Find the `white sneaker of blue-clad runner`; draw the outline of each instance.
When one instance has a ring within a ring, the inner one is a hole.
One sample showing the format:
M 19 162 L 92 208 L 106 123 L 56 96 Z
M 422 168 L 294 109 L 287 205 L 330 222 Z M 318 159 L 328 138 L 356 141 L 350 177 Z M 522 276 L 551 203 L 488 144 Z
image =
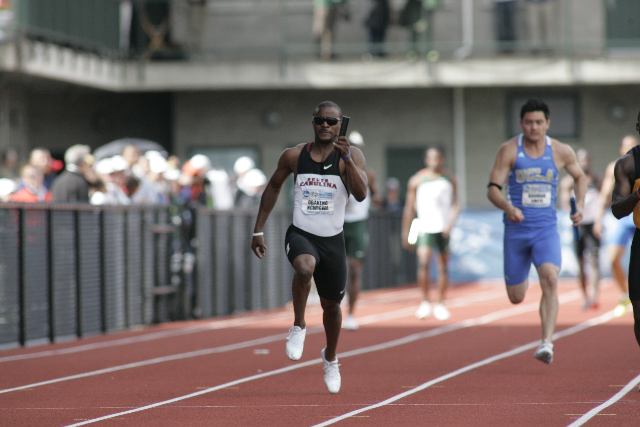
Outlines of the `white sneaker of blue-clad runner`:
M 422 301 L 418 309 L 415 314 L 418 319 L 422 319 L 427 318 L 431 315 L 432 311 L 432 307 L 430 303 L 427 301 Z
M 289 335 L 287 339 L 286 348 L 286 353 L 289 358 L 293 360 L 299 360 L 301 357 L 303 352 L 305 336 L 306 336 L 306 328 L 302 329 L 297 326 L 293 326 L 289 331 Z
M 441 303 L 437 303 L 433 308 L 433 314 L 436 319 L 441 321 L 446 320 L 448 320 L 451 316 L 451 315 L 447 308 Z
M 325 357 L 325 353 L 326 347 L 321 351 L 321 355 L 323 362 L 324 366 L 323 368 L 325 373 L 324 376 L 325 385 L 330 393 L 334 394 L 339 392 L 341 385 L 341 376 L 339 370 L 338 358 L 331 362 L 327 361 Z
M 534 355 L 535 358 L 541 361 L 546 364 L 550 364 L 553 360 L 553 344 L 548 342 L 543 342 L 537 349 Z

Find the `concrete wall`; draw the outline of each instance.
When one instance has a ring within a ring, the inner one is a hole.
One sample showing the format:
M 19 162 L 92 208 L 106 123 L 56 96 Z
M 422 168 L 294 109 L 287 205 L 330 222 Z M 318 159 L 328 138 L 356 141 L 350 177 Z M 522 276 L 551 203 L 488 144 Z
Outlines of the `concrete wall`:
M 453 139 L 453 88 L 331 90 L 259 90 L 124 94 L 89 90 L 69 91 L 67 86 L 44 89 L 36 85 L 19 85 L 11 84 L 0 89 L 0 147 L 16 146 L 25 160 L 29 150 L 37 146 L 46 146 L 59 155 L 71 144 L 84 143 L 94 148 L 125 135 L 156 140 L 183 159 L 196 149 L 210 147 L 251 147 L 259 149 L 262 169 L 270 176 L 280 154 L 286 148 L 313 139 L 311 116 L 316 103 L 331 99 L 341 105 L 345 114 L 352 117 L 350 129 L 360 131 L 364 135 L 367 164 L 377 173 L 380 184 L 387 178 L 387 148 L 392 147 L 424 147 L 428 145 L 441 145 L 446 149 L 448 167 L 455 171 Z M 531 96 L 574 94 L 578 102 L 578 138 L 564 141 L 576 148 L 583 147 L 592 153 L 594 171 L 602 175 L 607 164 L 616 158 L 620 139 L 625 135 L 634 132 L 640 97 L 640 87 L 633 85 L 529 88 Z M 464 88 L 466 163 L 466 190 L 468 206 L 487 207 L 486 184 L 499 145 L 509 138 L 507 127 L 507 104 L 511 95 L 523 93 L 523 88 Z M 280 120 L 270 123 L 264 120 L 270 114 Z M 553 136 L 553 110 L 549 135 Z
M 150 139 L 158 142 L 168 149 L 171 149 L 172 129 L 171 111 L 172 95 L 167 93 L 120 94 L 95 90 L 84 89 L 66 84 L 44 84 L 33 82 L 10 82 L 6 90 L 0 91 L 0 103 L 7 103 L 8 98 L 9 109 L 2 107 L 1 112 L 10 111 L 9 119 L 11 123 L 9 138 L 0 130 L 0 148 L 4 145 L 17 148 L 22 161 L 26 160 L 31 149 L 42 146 L 48 148 L 57 158 L 61 158 L 67 148 L 74 144 L 87 144 L 94 149 L 113 140 L 125 137 L 133 137 Z M 0 113 L 3 118 L 0 127 L 5 123 L 4 114 Z M 10 115 L 21 117 L 18 121 Z
M 0 85 L 0 150 L 8 148 L 15 148 L 21 158 L 25 158 L 28 154 L 29 146 L 28 130 L 30 119 L 27 109 L 26 94 L 23 90 L 12 87 L 5 81 Z
M 350 128 L 359 130 L 364 135 L 367 163 L 377 174 L 381 183 L 386 179 L 387 171 L 386 151 L 388 147 L 420 147 L 430 145 L 442 145 L 447 153 L 447 166 L 454 171 L 453 146 L 453 109 L 451 89 L 402 89 L 396 90 L 215 92 L 177 94 L 174 109 L 174 142 L 179 154 L 184 156 L 192 149 L 200 147 L 241 145 L 261 147 L 262 168 L 270 175 L 282 150 L 301 142 L 311 141 L 313 137 L 310 120 L 313 108 L 318 102 L 329 99 L 342 106 L 344 114 L 352 116 Z M 579 116 L 579 137 L 574 140 L 562 140 L 577 148 L 583 147 L 592 153 L 594 171 L 603 175 L 606 164 L 616 158 L 620 138 L 634 131 L 640 88 L 633 86 L 603 86 L 572 88 L 531 88 L 531 96 L 559 93 L 577 95 Z M 514 93 L 522 93 L 522 88 L 472 88 L 465 90 L 467 188 L 468 206 L 489 206 L 486 196 L 486 184 L 498 147 L 508 139 L 506 110 L 509 96 Z M 261 122 L 262 113 L 271 110 L 279 112 L 282 118 L 282 125 L 272 128 L 266 126 Z M 619 119 L 611 117 L 611 109 L 619 105 L 626 110 L 626 116 Z M 553 111 L 550 133 L 553 137 Z

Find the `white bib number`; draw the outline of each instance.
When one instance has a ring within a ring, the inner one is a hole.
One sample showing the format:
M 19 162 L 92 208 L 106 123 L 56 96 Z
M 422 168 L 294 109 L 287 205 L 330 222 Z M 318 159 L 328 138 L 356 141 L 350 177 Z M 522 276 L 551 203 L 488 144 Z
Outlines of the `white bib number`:
M 551 194 L 552 192 L 550 184 L 523 184 L 522 203 L 523 207 L 547 207 L 551 206 Z
M 333 192 L 313 190 L 304 190 L 303 193 L 302 203 L 301 207 L 303 212 L 308 215 L 315 215 L 319 214 L 332 215 L 334 214 L 334 205 L 335 201 Z

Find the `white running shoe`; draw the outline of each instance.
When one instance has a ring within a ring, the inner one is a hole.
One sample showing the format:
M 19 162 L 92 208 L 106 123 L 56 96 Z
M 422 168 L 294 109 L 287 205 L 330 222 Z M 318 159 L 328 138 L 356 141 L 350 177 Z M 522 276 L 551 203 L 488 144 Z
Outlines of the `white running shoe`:
M 534 357 L 539 360 L 546 364 L 550 364 L 553 360 L 553 344 L 551 343 L 545 342 L 539 346 L 535 352 Z
M 423 301 L 420 305 L 418 309 L 415 314 L 418 319 L 422 319 L 427 318 L 431 315 L 432 309 L 431 304 L 427 301 Z
M 442 303 L 439 303 L 434 306 L 433 310 L 433 314 L 436 319 L 442 321 L 449 319 L 451 316 L 450 312 L 448 310 Z
M 349 314 L 343 323 L 342 327 L 347 330 L 355 330 L 359 329 L 359 324 L 351 314 Z
M 325 373 L 324 378 L 325 384 L 329 392 L 333 394 L 338 393 L 341 387 L 341 376 L 339 370 L 338 358 L 330 362 L 325 359 L 325 353 L 326 347 L 321 351 L 321 355 L 324 365 L 323 369 Z
M 306 328 L 302 329 L 297 326 L 293 326 L 289 331 L 289 335 L 287 339 L 286 348 L 286 353 L 289 358 L 293 360 L 299 360 L 301 357 L 303 352 L 305 336 L 306 336 Z

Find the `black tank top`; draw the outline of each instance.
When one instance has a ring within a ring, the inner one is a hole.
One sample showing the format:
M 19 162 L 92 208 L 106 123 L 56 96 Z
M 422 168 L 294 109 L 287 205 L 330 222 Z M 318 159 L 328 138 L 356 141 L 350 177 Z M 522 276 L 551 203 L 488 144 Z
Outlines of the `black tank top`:
M 297 163 L 297 171 L 294 187 L 294 207 L 293 222 L 294 226 L 313 234 L 326 237 L 333 236 L 343 231 L 345 207 L 348 199 L 348 192 L 340 173 L 340 152 L 336 150 L 332 151 L 323 162 L 317 162 L 312 159 L 310 152 L 313 143 L 307 143 L 301 151 Z
M 632 188 L 632 191 L 637 191 L 640 186 L 640 146 L 636 146 L 631 150 L 633 155 L 634 161 L 634 179 L 629 181 Z M 640 207 L 637 203 L 633 211 L 633 221 L 637 228 L 640 228 Z

